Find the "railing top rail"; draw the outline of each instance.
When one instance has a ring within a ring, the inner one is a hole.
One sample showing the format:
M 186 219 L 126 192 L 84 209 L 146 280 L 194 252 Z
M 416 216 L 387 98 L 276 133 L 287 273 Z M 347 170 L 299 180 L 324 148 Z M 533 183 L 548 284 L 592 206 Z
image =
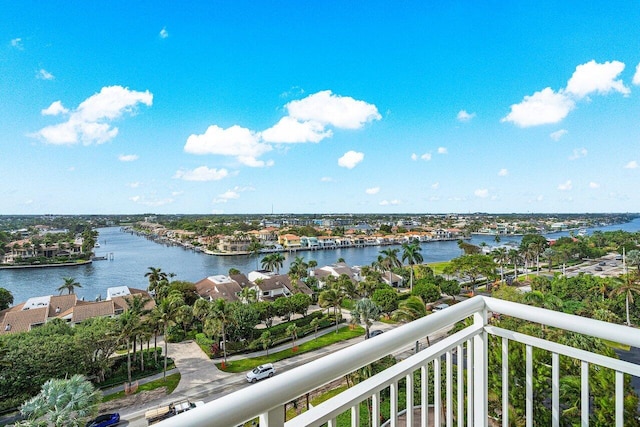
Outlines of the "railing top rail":
M 626 326 L 609 323 L 593 319 L 526 305 L 490 297 L 481 297 L 485 303 L 488 310 L 522 319 L 528 321 L 571 331 L 582 334 L 612 341 L 635 347 L 640 347 L 640 330 Z

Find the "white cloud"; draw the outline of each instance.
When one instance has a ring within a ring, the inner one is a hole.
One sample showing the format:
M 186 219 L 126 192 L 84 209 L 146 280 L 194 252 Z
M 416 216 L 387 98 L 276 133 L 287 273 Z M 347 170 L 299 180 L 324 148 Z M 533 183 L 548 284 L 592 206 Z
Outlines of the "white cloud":
M 205 166 L 201 166 L 193 170 L 179 170 L 174 174 L 174 178 L 183 180 L 188 181 L 215 181 L 220 180 L 228 176 L 229 172 L 223 168 L 219 170 L 215 168 L 211 169 Z
M 626 169 L 634 169 L 638 168 L 638 164 L 637 161 L 634 160 L 629 162 L 623 167 Z
M 353 169 L 356 165 L 363 161 L 364 157 L 364 153 L 351 150 L 346 153 L 338 159 L 338 166 L 345 167 L 349 169 Z
M 476 113 L 469 113 L 465 110 L 462 110 L 458 112 L 457 116 L 457 120 L 461 122 L 468 122 L 472 120 L 476 115 Z
M 488 189 L 476 189 L 474 192 L 475 197 L 484 198 L 488 197 L 489 193 Z
M 569 132 L 565 129 L 560 129 L 560 130 L 553 132 L 550 134 L 550 138 L 555 141 L 559 141 L 562 137 L 568 133 Z
M 60 114 L 64 114 L 68 113 L 68 109 L 64 108 L 64 107 L 61 102 L 62 101 L 54 101 L 48 108 L 41 110 L 41 114 L 44 115 L 50 115 L 54 116 Z
M 530 96 L 525 96 L 522 102 L 511 106 L 511 112 L 505 117 L 501 119 L 501 122 L 511 122 L 520 127 L 525 127 L 556 123 L 564 119 L 575 106 L 575 102 L 567 96 L 562 93 L 557 93 L 548 87 L 541 91 L 537 92 Z
M 282 143 L 289 143 L 318 142 L 325 138 L 331 137 L 333 134 L 331 130 L 326 130 L 320 122 L 310 121 L 301 122 L 292 117 L 286 116 L 281 119 L 277 124 L 261 133 L 262 139 L 267 142 Z
M 181 195 L 185 192 L 181 191 L 174 191 L 170 194 L 174 197 Z
M 508 170 L 505 168 L 503 168 L 499 170 L 498 175 L 499 176 L 507 176 L 508 174 Z
M 229 190 L 224 193 L 221 194 L 216 198 L 212 200 L 212 203 L 218 204 L 221 203 L 225 203 L 230 200 L 233 199 L 238 199 L 241 197 L 240 196 L 237 192 L 232 190 Z
M 590 182 L 589 184 L 589 188 L 593 189 L 597 189 L 600 188 L 600 184 L 595 182 Z
M 321 180 L 321 182 L 334 182 L 334 179 L 330 177 L 322 177 Z
M 438 154 L 447 154 L 448 152 L 447 148 L 445 147 L 439 147 L 437 150 Z
M 325 90 L 311 95 L 301 100 L 292 101 L 286 104 L 285 107 L 291 117 L 303 122 L 310 121 L 318 122 L 323 125 L 331 125 L 338 128 L 349 129 L 356 129 L 361 128 L 364 124 L 373 120 L 380 120 L 381 116 L 378 111 L 375 105 L 351 98 L 332 94 L 331 90 Z
M 22 38 L 15 38 L 10 41 L 11 46 L 17 49 L 22 50 L 23 50 Z
M 630 93 L 629 88 L 625 86 L 622 80 L 615 80 L 625 68 L 625 63 L 617 61 L 606 62 L 602 64 L 597 63 L 594 60 L 577 66 L 575 71 L 567 84 L 565 92 L 573 95 L 580 99 L 592 93 L 605 94 L 614 91 L 627 95 Z
M 118 160 L 122 161 L 123 162 L 132 162 L 138 160 L 139 156 L 134 154 L 130 154 L 126 155 L 123 154 L 118 156 Z
M 536 201 L 540 202 L 544 200 L 544 196 L 543 195 L 539 195 L 536 197 Z
M 380 189 L 380 187 L 371 187 L 373 188 L 368 188 L 365 190 L 366 194 L 373 195 L 379 193 Z
M 141 198 L 140 196 L 131 196 L 133 197 L 129 197 L 129 201 L 130 200 L 137 203 Z
M 266 166 L 265 162 L 257 160 L 258 157 L 272 150 L 270 145 L 259 142 L 259 135 L 248 129 L 235 125 L 226 129 L 213 125 L 208 128 L 204 134 L 198 135 L 192 134 L 188 138 L 184 148 L 185 152 L 193 154 L 213 154 L 231 156 L 235 156 L 239 162 L 248 166 L 255 167 Z
M 411 158 L 414 162 L 415 161 L 418 159 L 418 155 L 416 153 L 412 153 Z
M 120 86 L 102 87 L 100 92 L 91 96 L 81 103 L 76 110 L 71 112 L 67 121 L 59 124 L 45 127 L 33 135 L 42 138 L 45 142 L 53 144 L 74 144 L 80 141 L 87 146 L 93 143 L 99 144 L 109 141 L 117 135 L 119 128 L 111 126 L 110 121 L 117 119 L 126 113 L 133 113 L 135 107 L 140 103 L 150 106 L 152 105 L 153 96 L 149 91 L 141 92 L 133 91 Z M 61 103 L 57 112 L 63 112 Z M 51 110 L 55 102 L 50 107 L 43 111 Z
M 440 185 L 440 183 L 438 182 L 436 182 L 432 184 L 431 187 L 433 189 L 438 189 Z
M 53 74 L 44 69 L 40 69 L 36 74 L 36 78 L 38 79 L 47 80 L 54 80 L 55 78 Z
M 636 67 L 632 82 L 635 85 L 640 85 L 640 62 Z
M 170 36 L 169 35 L 168 30 L 167 32 L 166 27 L 163 27 L 161 31 L 159 33 L 159 37 L 163 39 L 165 39 Z
M 130 182 L 132 183 L 128 183 L 127 186 L 131 188 L 137 188 L 142 184 L 139 182 Z
M 572 181 L 570 180 L 565 181 L 567 182 L 558 185 L 557 189 L 561 191 L 568 191 L 572 189 Z
M 153 207 L 157 207 L 173 203 L 175 199 L 169 198 L 160 198 L 162 199 L 154 198 L 150 198 L 148 199 L 144 197 L 138 195 L 136 196 L 129 197 L 129 200 L 142 205 L 147 206 Z
M 400 203 L 400 201 L 396 199 L 392 200 L 383 200 L 378 204 L 381 206 L 395 205 L 399 205 Z
M 579 149 L 574 149 L 572 153 L 573 154 L 568 157 L 569 160 L 574 160 L 587 156 L 588 152 L 587 149 L 583 148 L 577 148 Z
M 426 161 L 430 161 L 432 157 L 431 153 L 426 153 L 420 156 L 421 159 Z
M 67 171 L 72 172 L 73 172 L 77 169 L 73 166 L 72 166 L 68 168 Z

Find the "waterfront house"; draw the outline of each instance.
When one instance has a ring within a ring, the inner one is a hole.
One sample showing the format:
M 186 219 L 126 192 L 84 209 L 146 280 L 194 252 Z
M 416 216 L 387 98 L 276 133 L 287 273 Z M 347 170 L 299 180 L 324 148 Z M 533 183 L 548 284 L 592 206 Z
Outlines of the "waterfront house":
M 318 278 L 318 287 L 323 288 L 326 284 L 327 277 L 332 276 L 336 278 L 340 277 L 342 275 L 346 275 L 355 284 L 362 280 L 360 273 L 360 269 L 356 267 L 351 267 L 344 263 L 338 263 L 329 265 L 314 269 L 310 272 L 310 276 Z
M 302 247 L 300 237 L 296 235 L 292 234 L 285 234 L 279 236 L 278 243 L 286 249 L 297 249 Z
M 219 298 L 221 298 L 229 302 L 239 301 L 239 295 L 242 290 L 241 285 L 229 276 L 221 275 L 212 275 L 195 283 L 196 291 L 200 297 L 213 301 Z

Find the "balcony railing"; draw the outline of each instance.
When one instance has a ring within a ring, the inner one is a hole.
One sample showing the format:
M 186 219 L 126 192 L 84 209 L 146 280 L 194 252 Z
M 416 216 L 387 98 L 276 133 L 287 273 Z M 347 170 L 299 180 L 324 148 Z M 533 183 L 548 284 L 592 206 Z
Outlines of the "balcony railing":
M 337 425 L 338 414 L 350 413 L 351 426 L 360 426 L 360 405 L 368 404 L 370 411 L 370 425 L 381 426 L 381 393 L 388 396 L 390 407 L 385 425 L 396 426 L 401 418 L 404 425 L 463 427 L 498 425 L 509 426 L 509 388 L 517 380 L 509 377 L 509 347 L 512 342 L 521 343 L 525 350 L 525 418 L 527 427 L 534 426 L 534 347 L 551 353 L 551 396 L 543 403 L 551 410 L 551 426 L 560 426 L 563 409 L 572 406 L 579 409 L 581 426 L 588 425 L 592 408 L 589 384 L 590 364 L 615 371 L 615 426 L 624 426 L 625 375 L 640 377 L 640 366 L 630 363 L 494 326 L 489 323 L 490 317 L 499 314 L 520 319 L 547 327 L 557 328 L 640 348 L 640 331 L 627 327 L 487 297 L 478 296 L 368 340 L 364 341 L 221 398 L 179 416 L 180 426 L 237 426 L 258 417 L 261 427 Z M 470 317 L 474 320 L 465 328 L 416 353 L 385 370 L 347 389 L 338 395 L 285 422 L 285 406 L 293 400 L 389 355 L 413 346 L 414 342 Z M 560 402 L 560 356 L 572 358 L 580 367 L 580 402 Z M 492 394 L 502 396 L 502 402 L 489 414 L 488 370 L 501 375 L 501 389 Z M 488 340 L 491 334 L 501 340 L 501 366 L 489 366 Z M 420 381 L 419 404 L 414 401 L 414 381 Z M 157 426 L 176 425 L 177 419 L 168 419 Z M 399 403 L 400 387 L 405 387 L 404 401 Z

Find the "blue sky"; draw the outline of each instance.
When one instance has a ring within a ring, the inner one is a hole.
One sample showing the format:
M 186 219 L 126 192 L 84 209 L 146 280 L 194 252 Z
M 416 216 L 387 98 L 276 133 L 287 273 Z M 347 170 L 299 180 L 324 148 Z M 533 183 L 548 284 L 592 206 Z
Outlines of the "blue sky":
M 639 169 L 640 113 L 640 5 L 635 1 L 606 2 L 486 1 L 347 1 L 57 2 L 0 2 L 0 214 L 160 213 L 295 213 L 640 212 Z

